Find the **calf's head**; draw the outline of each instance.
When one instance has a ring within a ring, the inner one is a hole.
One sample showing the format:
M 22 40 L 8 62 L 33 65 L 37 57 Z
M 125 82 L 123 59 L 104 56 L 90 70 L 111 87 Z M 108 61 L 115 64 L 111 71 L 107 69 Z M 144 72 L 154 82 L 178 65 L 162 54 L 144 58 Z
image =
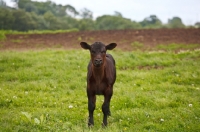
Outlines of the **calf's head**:
M 85 42 L 81 42 L 80 44 L 83 49 L 87 49 L 89 50 L 91 55 L 91 59 L 93 66 L 98 67 L 102 67 L 100 66 L 104 65 L 106 57 L 106 52 L 107 50 L 111 50 L 115 48 L 118 45 L 115 43 L 111 43 L 107 45 L 105 45 L 101 42 L 96 42 L 91 45 L 90 45 Z

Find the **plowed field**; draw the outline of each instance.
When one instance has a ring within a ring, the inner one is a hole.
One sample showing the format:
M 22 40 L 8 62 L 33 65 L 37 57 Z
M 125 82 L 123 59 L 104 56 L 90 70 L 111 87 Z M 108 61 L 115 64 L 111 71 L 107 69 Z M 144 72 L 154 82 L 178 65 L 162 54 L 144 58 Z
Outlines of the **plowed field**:
M 122 50 L 133 50 L 134 48 L 133 43 L 137 43 L 142 44 L 143 49 L 148 48 L 152 48 L 160 44 L 170 44 L 174 43 L 181 44 L 199 44 L 200 46 L 200 29 L 147 29 L 145 30 L 123 30 L 101 31 L 93 31 L 73 32 L 69 33 L 47 34 L 35 34 L 19 35 L 21 34 L 15 35 L 6 35 L 7 40 L 1 41 L 0 42 L 0 50 L 19 50 L 34 49 L 53 48 L 76 49 L 80 49 L 80 47 L 79 42 L 84 41 L 90 43 L 90 44 L 96 41 L 101 41 L 106 44 L 111 42 L 115 42 L 118 44 L 118 48 Z

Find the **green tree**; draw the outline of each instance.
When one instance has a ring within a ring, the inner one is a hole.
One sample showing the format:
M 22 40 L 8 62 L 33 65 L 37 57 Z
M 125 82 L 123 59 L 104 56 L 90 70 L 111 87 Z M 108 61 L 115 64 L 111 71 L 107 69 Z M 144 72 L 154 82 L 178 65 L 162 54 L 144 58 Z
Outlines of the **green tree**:
M 38 15 L 34 12 L 32 12 L 28 13 L 28 14 L 31 20 L 32 26 L 34 29 L 41 30 L 46 30 L 48 26 L 46 25 L 47 23 L 42 15 Z
M 30 1 L 32 0 L 15 0 L 17 7 L 21 9 L 25 9 L 26 5 L 33 2 Z
M 84 30 L 95 30 L 95 22 L 91 19 L 80 19 L 82 20 L 78 21 L 78 29 L 83 31 Z
M 74 17 L 79 14 L 78 13 L 74 7 L 70 5 L 68 5 L 62 6 L 61 4 L 57 5 L 57 4 L 49 0 L 45 2 L 41 2 L 28 0 L 13 0 L 16 4 L 19 9 L 23 9 L 28 12 L 34 12 L 39 15 L 43 15 L 47 12 L 49 11 L 53 13 L 56 16 L 60 17 L 67 16 L 67 15 L 73 17 Z
M 64 29 L 68 29 L 70 27 L 69 22 L 70 21 L 67 21 L 72 19 L 67 19 L 67 17 L 57 17 L 53 15 L 54 14 L 49 11 L 44 14 L 44 18 L 46 23 L 45 26 L 46 24 L 47 29 L 53 30 Z
M 32 3 L 29 3 L 25 4 L 25 5 L 24 9 L 25 7 L 25 11 L 29 12 L 33 12 L 37 13 L 38 11 L 37 7 Z
M 44 14 L 44 18 L 46 22 L 47 28 L 53 30 L 55 29 L 55 26 L 57 22 L 57 18 L 52 14 L 53 13 L 49 11 Z
M 33 30 L 35 27 L 32 22 L 30 15 L 28 14 L 23 10 L 13 10 L 13 15 L 15 19 L 14 20 L 13 26 L 12 28 L 13 30 L 24 31 Z
M 77 19 L 70 17 L 63 17 L 61 18 L 60 18 L 63 23 L 63 26 L 61 26 L 65 29 L 79 28 L 78 27 L 79 21 Z
M 58 5 L 50 0 L 43 2 L 34 1 L 30 0 L 13 0 L 16 4 L 16 8 L 12 8 L 7 6 L 5 0 L 0 0 L 0 29 L 8 29 L 24 31 L 37 29 L 38 30 L 50 29 L 51 30 L 64 29 L 68 29 L 77 28 L 81 30 L 105 30 L 126 29 L 130 29 L 153 28 L 161 28 L 165 27 L 170 28 L 182 28 L 186 26 L 182 22 L 181 18 L 177 17 L 173 17 L 172 19 L 169 19 L 167 24 L 163 25 L 161 21 L 156 15 L 151 15 L 148 17 L 144 18 L 144 20 L 140 22 L 133 21 L 129 19 L 123 17 L 123 15 L 119 12 L 115 11 L 113 15 L 106 15 L 100 16 L 95 20 L 93 20 L 93 12 L 84 7 L 79 13 L 72 5 L 64 5 L 64 6 L 60 4 Z M 195 27 L 199 27 L 199 23 L 195 23 Z M 82 19 L 76 19 L 77 14 Z
M 80 13 L 77 11 L 76 10 L 73 6 L 69 5 L 64 6 L 66 7 L 66 12 L 68 16 L 74 17 L 78 15 Z
M 40 5 L 43 9 L 42 10 L 46 9 L 44 10 L 46 11 L 42 11 L 45 13 L 49 11 L 53 13 L 54 15 L 54 16 L 58 17 L 62 17 L 67 15 L 66 8 L 67 10 L 67 6 L 58 5 L 50 1 L 48 1 L 43 3 L 42 2 L 42 7 L 40 4 L 39 7 Z
M 96 29 L 99 30 L 107 30 L 122 29 L 132 29 L 137 28 L 136 25 L 136 23 L 131 21 L 130 19 L 124 18 L 120 16 L 112 16 L 108 15 L 104 15 L 102 16 L 97 18 L 96 21 Z
M 77 26 L 79 30 L 95 30 L 95 23 L 92 19 L 93 17 L 93 13 L 89 10 L 86 8 L 84 8 L 80 11 L 79 16 L 81 16 L 82 20 L 81 18 L 78 22 L 78 26 Z
M 162 27 L 162 23 L 160 19 L 159 21 L 159 17 L 158 19 L 156 15 L 149 15 L 151 16 L 147 17 L 141 22 L 139 23 L 143 26 L 141 27 L 148 28 L 158 28 Z
M 0 8 L 7 8 L 6 2 L 2 0 L 0 0 Z
M 142 28 L 141 24 L 135 21 L 132 21 L 132 28 L 135 29 L 141 29 Z
M 83 19 L 92 19 L 93 17 L 93 13 L 89 10 L 86 8 L 85 8 L 81 10 L 80 15 Z
M 66 6 L 58 5 L 56 7 L 56 14 L 55 15 L 59 17 L 65 17 L 67 15 L 66 12 Z
M 14 19 L 13 14 L 11 10 L 7 8 L 0 8 L 0 29 L 8 30 L 13 28 L 12 27 L 12 26 L 14 22 Z
M 200 22 L 196 22 L 194 26 L 197 28 L 200 28 Z
M 116 11 L 114 12 L 114 16 L 120 17 L 124 17 L 123 16 L 120 12 Z
M 168 27 L 171 28 L 184 28 L 185 26 L 182 22 L 181 18 L 177 17 L 173 17 L 173 18 L 168 20 Z

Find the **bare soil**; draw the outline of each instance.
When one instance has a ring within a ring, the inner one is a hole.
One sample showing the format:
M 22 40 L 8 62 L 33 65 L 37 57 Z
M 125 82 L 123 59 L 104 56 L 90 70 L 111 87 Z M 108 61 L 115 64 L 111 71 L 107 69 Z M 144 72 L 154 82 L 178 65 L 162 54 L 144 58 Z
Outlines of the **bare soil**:
M 148 48 L 152 48 L 160 44 L 169 44 L 173 43 L 182 44 L 199 44 L 200 46 L 200 29 L 147 29 L 145 30 L 122 30 L 100 31 L 91 31 L 73 32 L 69 33 L 47 34 L 33 34 L 19 35 L 21 34 L 15 35 L 6 35 L 7 40 L 1 41 L 0 42 L 0 50 L 19 50 L 34 49 L 53 48 L 76 49 L 81 49 L 79 43 L 82 41 L 88 42 L 90 44 L 94 43 L 96 41 L 100 41 L 106 44 L 113 42 L 117 43 L 118 44 L 118 48 L 122 50 L 134 50 L 133 42 L 141 43 L 143 48 L 143 49 Z

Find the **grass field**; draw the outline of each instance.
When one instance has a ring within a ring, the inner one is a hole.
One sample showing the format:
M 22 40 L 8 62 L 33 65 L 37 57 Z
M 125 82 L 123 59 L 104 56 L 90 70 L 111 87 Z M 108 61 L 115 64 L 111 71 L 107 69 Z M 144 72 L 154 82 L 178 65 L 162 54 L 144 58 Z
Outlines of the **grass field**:
M 101 106 L 103 98 L 102 96 L 97 96 L 97 104 L 94 116 L 95 125 L 92 129 L 87 127 L 87 122 L 88 114 L 87 110 L 86 83 L 86 69 L 89 58 L 89 52 L 84 50 L 67 50 L 45 49 L 47 50 L 9 51 L 0 51 L 0 131 L 4 132 L 17 131 L 72 131 L 76 132 L 87 131 L 102 132 L 100 131 L 113 132 L 127 131 L 134 132 L 156 131 L 163 132 L 196 132 L 200 131 L 200 49 L 180 51 L 176 53 L 172 51 L 139 51 L 128 52 L 116 50 L 110 52 L 114 57 L 116 61 L 117 73 L 117 79 L 114 88 L 114 94 L 111 103 L 111 110 L 112 116 L 108 118 L 108 128 L 101 128 L 102 116 Z

